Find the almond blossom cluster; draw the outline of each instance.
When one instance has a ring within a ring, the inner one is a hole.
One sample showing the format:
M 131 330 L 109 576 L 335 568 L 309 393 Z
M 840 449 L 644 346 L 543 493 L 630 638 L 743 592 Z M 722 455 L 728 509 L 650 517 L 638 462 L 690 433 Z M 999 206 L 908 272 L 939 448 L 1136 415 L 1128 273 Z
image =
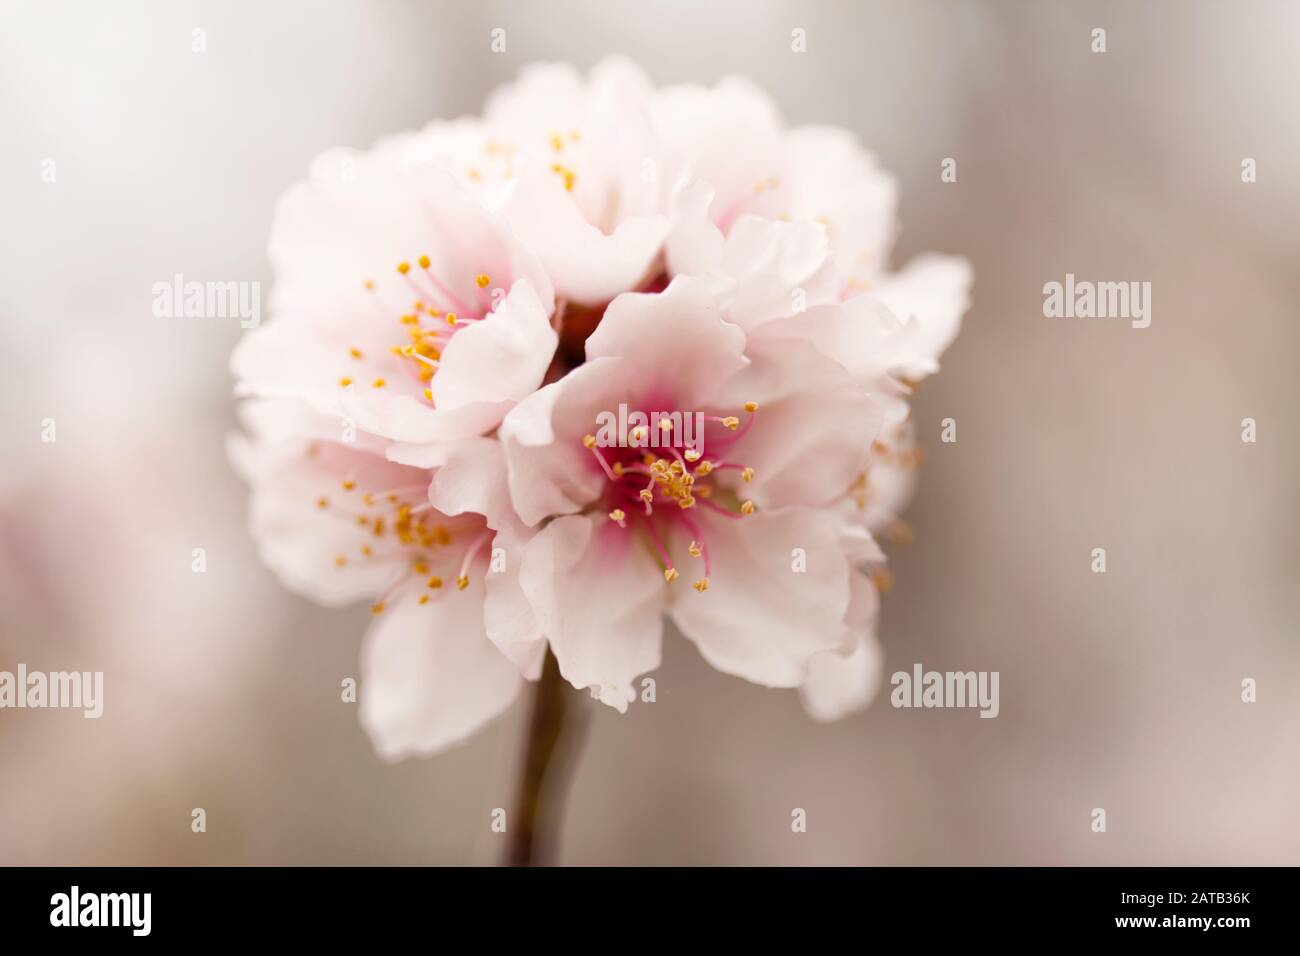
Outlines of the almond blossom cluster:
M 769 97 L 743 80 L 657 89 L 629 62 L 612 58 L 583 76 L 566 65 L 536 65 L 490 97 L 484 113 L 382 140 L 369 151 L 330 150 L 278 202 L 268 253 L 276 276 L 266 324 L 245 334 L 232 357 L 244 431 L 231 440 L 231 456 L 252 487 L 251 526 L 263 559 L 291 589 L 330 606 L 366 601 L 375 615 L 362 647 L 361 720 L 384 758 L 432 753 L 460 741 L 507 708 L 553 652 L 563 678 L 622 712 L 636 697 L 637 680 L 659 666 L 665 618 L 717 669 L 767 687 L 798 689 L 811 715 L 829 721 L 867 705 L 875 692 L 881 656 L 874 634 L 885 558 L 874 536 L 901 528 L 897 515 L 911 494 L 917 456 L 907 398 L 957 333 L 972 277 L 966 260 L 928 254 L 892 273 L 897 184 L 845 130 L 785 127 Z M 597 422 L 622 406 L 640 423 L 616 444 L 598 438 Z M 681 415 L 703 424 L 689 444 L 674 439 Z

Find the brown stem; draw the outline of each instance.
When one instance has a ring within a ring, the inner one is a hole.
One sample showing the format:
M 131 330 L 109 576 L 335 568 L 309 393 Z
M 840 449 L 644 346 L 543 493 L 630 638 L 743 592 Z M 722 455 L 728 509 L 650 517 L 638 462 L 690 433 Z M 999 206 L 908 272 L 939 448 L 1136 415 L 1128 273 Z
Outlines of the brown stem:
M 563 797 L 563 772 L 565 763 L 572 764 L 572 760 L 552 760 L 557 756 L 570 708 L 570 690 L 560 674 L 557 661 L 548 648 L 540 679 L 535 686 L 525 749 L 513 814 L 508 821 L 509 840 L 506 863 L 517 867 L 537 863 L 537 835 L 546 830 L 551 844 L 560 818 L 560 807 Z M 574 756 L 585 722 L 580 708 L 571 715 L 578 720 L 570 720 L 569 758 Z

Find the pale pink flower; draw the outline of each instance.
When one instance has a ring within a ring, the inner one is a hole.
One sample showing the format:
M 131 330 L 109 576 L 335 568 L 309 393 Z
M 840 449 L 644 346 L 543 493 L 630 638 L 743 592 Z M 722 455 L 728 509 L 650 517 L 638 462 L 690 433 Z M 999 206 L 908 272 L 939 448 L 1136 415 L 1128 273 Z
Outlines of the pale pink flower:
M 330 607 L 367 600 L 375 616 L 361 648 L 360 718 L 380 755 L 388 759 L 436 752 L 464 738 L 511 705 L 523 682 L 522 671 L 486 638 L 483 597 L 498 533 L 488 522 L 508 521 L 499 443 L 481 437 L 445 444 L 441 464 L 433 470 L 392 463 L 364 444 L 350 445 L 312 435 L 329 427 L 310 425 L 311 416 L 294 412 L 292 403 L 255 403 L 245 409 L 244 422 L 257 439 L 232 438 L 231 457 L 253 488 L 250 525 L 262 559 L 289 589 Z M 302 437 L 286 434 L 286 413 L 297 416 Z
M 627 294 L 615 300 L 586 345 L 587 363 L 515 406 L 502 425 L 512 503 L 525 525 L 542 527 L 524 546 L 518 579 L 534 617 L 515 616 L 516 628 L 489 629 L 489 636 L 503 648 L 546 637 L 566 678 L 622 711 L 634 697 L 633 678 L 658 667 L 663 615 L 668 614 L 713 666 L 769 687 L 795 687 L 805 682 L 811 657 L 855 643 L 850 623 L 865 615 L 851 605 L 855 573 L 841 539 L 841 523 L 828 508 L 862 472 L 884 412 L 842 367 L 807 344 L 747 342 L 743 330 L 722 317 L 730 285 L 718 277 L 677 278 L 660 294 Z M 701 411 L 707 421 L 702 456 L 678 445 L 666 450 L 599 446 L 593 435 L 599 413 L 621 406 L 644 412 Z
M 501 216 L 477 203 L 443 170 L 434 165 L 401 169 L 385 149 L 366 154 L 335 150 L 315 159 L 307 181 L 291 189 L 278 204 L 268 252 L 277 278 L 270 302 L 271 322 L 245 334 L 231 360 L 239 395 L 251 397 L 301 399 L 320 412 L 333 414 L 376 436 L 413 443 L 469 437 L 491 431 L 511 406 L 542 382 L 558 338 L 550 323 L 554 291 L 535 254 L 519 242 Z
M 878 684 L 877 587 L 885 558 L 872 533 L 894 531 L 914 482 L 908 400 L 916 382 L 935 371 L 968 303 L 970 269 L 963 259 L 926 255 L 895 274 L 887 266 L 896 227 L 897 184 L 846 131 L 785 127 L 769 98 L 743 81 L 656 90 L 635 66 L 615 57 L 582 76 L 567 65 L 538 64 L 492 95 L 483 114 L 384 139 L 368 152 L 330 150 L 279 203 L 269 247 L 276 278 L 268 324 L 247 334 L 231 360 L 250 438 L 232 441 L 232 454 L 253 486 L 253 529 L 264 559 L 289 587 L 327 605 L 368 600 L 378 613 L 364 644 L 361 718 L 383 756 L 433 752 L 459 740 L 510 705 L 524 679 L 537 679 L 549 646 L 567 679 L 623 711 L 635 696 L 633 680 L 658 666 L 664 617 L 671 618 L 714 667 L 767 686 L 798 688 L 810 714 L 827 721 L 866 705 Z M 703 448 L 638 449 L 594 444 L 596 417 L 619 408 L 706 415 Z

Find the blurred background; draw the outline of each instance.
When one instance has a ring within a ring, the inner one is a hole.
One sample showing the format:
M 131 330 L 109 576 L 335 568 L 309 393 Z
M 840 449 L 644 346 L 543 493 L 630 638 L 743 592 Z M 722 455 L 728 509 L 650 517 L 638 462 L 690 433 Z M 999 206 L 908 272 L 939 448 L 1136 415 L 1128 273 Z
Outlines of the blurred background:
M 599 2 L 18 2 L 0 1 L 0 311 L 4 331 L 0 492 L 0 669 L 104 670 L 106 707 L 98 722 L 71 711 L 0 711 L 0 864 L 495 863 L 505 847 L 489 828 L 491 808 L 510 805 L 527 713 L 522 704 L 461 747 L 431 760 L 380 763 L 338 687 L 356 668 L 366 607 L 333 613 L 288 595 L 259 563 L 245 529 L 247 497 L 222 448 L 235 420 L 227 364 L 239 321 L 154 318 L 151 285 L 172 277 L 270 282 L 263 254 L 274 200 L 321 150 L 480 110 L 485 94 L 531 60 L 564 59 L 585 67 L 613 51 L 632 55 L 659 84 L 746 74 L 769 90 L 791 123 L 831 122 L 855 130 L 902 182 L 900 262 L 926 249 L 966 254 L 975 264 L 974 306 L 940 373 L 920 390 L 914 410 L 927 460 L 910 518 L 916 541 L 890 550 L 897 584 L 882 606 L 886 669 L 1000 670 L 1001 715 L 892 709 L 886 688 L 867 712 L 830 726 L 811 721 L 792 692 L 764 690 L 712 670 L 680 635 L 667 636 L 656 705 L 594 710 L 550 860 L 572 864 L 1295 864 L 1300 862 L 1300 504 L 1300 377 L 1300 122 L 1300 5 L 1281 3 Z M 1153 325 L 1141 332 L 1122 321 L 1044 319 L 1041 286 L 1069 272 L 1083 278 L 1152 282 Z M 1108 574 L 1090 573 L 1091 548 L 1107 548 Z M 944 417 L 958 420 L 958 443 L 938 442 Z M 1258 443 L 1241 443 L 1241 418 L 1257 419 Z M 957 159 L 958 182 L 940 183 L 942 158 Z M 808 832 L 791 833 L 791 808 L 807 809 Z M 507 53 L 489 52 L 492 28 L 506 28 Z M 207 833 L 190 832 L 192 807 L 207 810 Z M 1090 52 L 1092 28 L 1106 28 L 1108 52 Z M 1092 808 L 1106 808 L 1108 833 L 1090 831 Z M 790 53 L 793 28 L 807 30 L 807 53 Z M 207 573 L 191 573 L 191 549 L 206 549 Z M 1258 681 L 1258 703 L 1240 702 L 1245 677 Z M 1258 183 L 1241 182 L 1244 157 L 1257 160 Z M 191 52 L 193 29 L 206 30 L 207 53 Z M 57 443 L 40 441 L 45 418 L 57 421 Z

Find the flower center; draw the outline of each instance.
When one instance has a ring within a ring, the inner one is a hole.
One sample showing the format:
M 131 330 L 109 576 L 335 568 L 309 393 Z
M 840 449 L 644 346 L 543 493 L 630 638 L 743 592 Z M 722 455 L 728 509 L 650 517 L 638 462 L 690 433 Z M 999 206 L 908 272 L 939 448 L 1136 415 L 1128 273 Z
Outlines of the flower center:
M 492 309 L 498 290 L 488 291 L 492 279 L 485 273 L 476 274 L 477 302 L 466 302 L 445 286 L 431 269 L 431 260 L 426 254 L 416 260 L 418 272 L 405 260 L 395 267 L 407 291 L 415 295 L 409 310 L 401 313 L 378 299 L 376 283 L 372 280 L 365 281 L 366 290 L 376 295 L 379 310 L 384 320 L 397 313 L 404 340 L 390 347 L 391 353 L 403 360 L 402 366 L 407 375 L 422 386 L 424 399 L 433 405 L 433 397 L 430 384 L 438 369 L 443 349 L 457 331 L 482 320 Z M 354 385 L 354 376 L 343 374 L 338 384 L 345 389 Z M 384 377 L 375 377 L 370 384 L 374 388 L 385 388 L 389 383 Z M 354 346 L 347 351 L 355 362 L 365 357 L 360 349 Z
M 754 480 L 754 469 L 738 461 L 727 460 L 726 453 L 751 427 L 758 407 L 753 401 L 744 405 L 747 417 L 742 426 L 739 416 L 702 416 L 705 423 L 722 430 L 707 442 L 710 448 L 722 448 L 719 457 L 705 457 L 698 447 L 689 446 L 665 426 L 670 420 L 660 417 L 661 435 L 651 436 L 649 426 L 639 425 L 628 434 L 627 442 L 612 446 L 600 443 L 595 434 L 585 435 L 582 440 L 608 480 L 601 506 L 608 509 L 608 518 L 622 528 L 641 532 L 661 563 L 665 580 L 670 583 L 680 576 L 668 542 L 676 535 L 689 538 L 688 554 L 703 561 L 703 574 L 692 585 L 700 593 L 708 589 L 711 564 L 704 533 L 692 513 L 701 508 L 735 520 L 755 513 L 754 503 L 740 494 L 734 484 L 723 480 L 724 473 L 735 472 L 744 483 Z M 653 445 L 657 451 L 644 450 Z
M 407 571 L 371 606 L 372 613 L 381 614 L 393 594 L 414 581 L 424 592 L 438 592 L 443 588 L 444 579 L 454 581 L 459 591 L 468 588 L 470 566 L 493 534 L 481 521 L 447 518 L 434 510 L 426 497 L 428 482 L 424 481 L 373 491 L 358 490 L 358 476 L 354 470 L 340 482 L 343 500 L 335 500 L 323 495 L 315 500 L 316 507 L 367 529 L 372 539 L 359 546 L 356 554 L 337 553 L 334 560 L 335 567 L 341 570 L 352 560 L 397 560 L 407 564 Z M 430 593 L 420 593 L 418 603 L 429 603 Z

